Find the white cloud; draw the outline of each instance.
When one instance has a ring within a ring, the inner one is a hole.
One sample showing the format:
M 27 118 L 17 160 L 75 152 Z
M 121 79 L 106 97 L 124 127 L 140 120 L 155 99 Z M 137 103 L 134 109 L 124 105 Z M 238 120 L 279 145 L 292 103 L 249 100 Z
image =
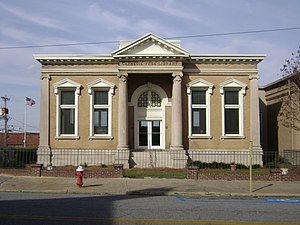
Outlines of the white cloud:
M 92 3 L 88 8 L 88 19 L 93 21 L 97 23 L 106 24 L 106 29 L 115 29 L 128 28 L 129 26 L 127 19 L 124 17 L 120 16 L 105 9 L 98 4 L 96 3 Z
M 19 9 L 20 8 L 10 6 L 6 4 L 0 2 L 0 7 L 6 11 L 10 13 L 14 16 L 19 18 L 20 19 L 28 21 L 28 22 L 36 24 L 40 26 L 45 27 L 61 30 L 67 30 L 57 21 L 49 18 L 43 17 L 45 16 L 35 14 L 31 11 L 32 12 L 28 13 Z
M 220 33 L 253 30 L 258 30 L 292 26 L 300 21 L 299 12 L 300 1 L 296 0 L 283 1 L 275 0 L 271 3 L 267 0 L 233 0 L 229 3 L 225 1 L 215 0 L 149 0 L 112 0 L 108 1 L 88 0 L 68 0 L 46 1 L 33 0 L 27 1 L 14 0 L 0 1 L 0 46 L 39 45 L 120 40 L 129 39 L 133 40 L 147 33 L 152 32 L 162 37 L 169 37 L 202 34 Z M 266 84 L 279 78 L 278 73 L 284 61 L 299 45 L 299 31 L 294 31 L 252 35 L 242 35 L 181 39 L 182 47 L 193 53 L 267 53 L 267 58 L 259 65 L 261 79 L 260 84 Z M 22 112 L 24 93 L 38 101 L 40 93 L 40 65 L 31 55 L 36 54 L 95 54 L 110 53 L 118 48 L 118 44 L 110 44 L 108 45 L 94 45 L 42 48 L 0 50 L 0 88 L 1 94 L 8 94 L 12 99 L 20 98 L 20 110 L 15 108 L 15 113 Z M 38 114 L 32 115 L 34 122 L 38 121 Z M 12 111 L 15 106 L 11 100 Z
M 18 29 L 11 26 L 6 26 L 2 24 L 1 23 L 0 31 L 1 35 L 5 36 L 10 38 L 10 41 L 13 40 L 20 42 L 27 42 L 31 43 L 36 42 L 38 41 L 38 37 L 31 32 L 20 30 L 22 29 Z
M 202 21 L 195 13 L 190 10 L 191 9 L 185 1 L 176 1 L 170 0 L 160 1 L 162 0 L 157 1 L 151 0 L 153 1 L 138 1 L 134 0 L 129 2 L 141 5 L 148 8 L 153 9 L 167 15 L 171 15 L 171 16 L 190 20 L 198 22 L 202 22 Z M 185 2 L 184 3 L 184 4 L 181 3 Z

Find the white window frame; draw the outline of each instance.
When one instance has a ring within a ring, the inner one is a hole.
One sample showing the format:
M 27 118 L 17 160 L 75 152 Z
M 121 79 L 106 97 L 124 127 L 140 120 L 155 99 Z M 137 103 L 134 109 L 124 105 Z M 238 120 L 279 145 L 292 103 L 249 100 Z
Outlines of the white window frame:
M 211 83 L 202 79 L 198 79 L 193 81 L 192 81 L 186 85 L 187 89 L 188 101 L 188 119 L 189 127 L 188 132 L 189 138 L 212 138 L 211 135 L 211 123 L 210 114 L 211 114 L 210 110 L 211 106 L 210 102 L 210 98 L 213 92 L 213 87 L 215 86 Z M 192 117 L 193 119 L 192 114 L 193 108 L 199 108 L 206 109 L 206 130 L 205 134 L 193 134 L 192 131 Z M 193 90 L 195 91 L 200 90 L 205 91 L 206 100 L 206 104 L 200 104 L 198 105 L 192 104 L 192 94 Z
M 78 101 L 80 93 L 81 86 L 82 85 L 69 79 L 65 79 L 53 84 L 54 90 L 54 92 L 56 96 L 56 138 L 58 139 L 62 138 L 79 139 L 78 130 Z M 63 109 L 64 108 L 70 108 L 75 109 L 74 130 L 74 134 L 61 134 L 61 109 Z M 74 91 L 75 95 L 75 104 L 73 105 L 61 105 L 61 91 L 70 91 L 70 90 Z
M 112 132 L 112 97 L 115 93 L 114 88 L 115 90 L 115 85 L 112 83 L 102 79 L 98 79 L 98 80 L 92 82 L 88 84 L 87 84 L 89 96 L 90 96 L 90 134 L 89 138 L 92 139 L 113 139 Z M 94 131 L 94 109 L 101 109 L 99 108 L 108 109 L 108 133 L 106 134 L 95 134 Z M 108 104 L 106 105 L 94 105 L 94 91 L 108 91 Z
M 237 80 L 233 79 L 221 83 L 220 86 L 220 92 L 222 100 L 222 138 L 245 138 L 244 133 L 244 97 L 246 93 L 246 91 L 247 85 Z M 230 109 L 230 108 L 239 110 L 239 133 L 237 134 L 226 134 L 225 129 L 225 109 Z M 231 89 L 238 90 L 238 96 L 239 100 L 238 105 L 225 105 L 225 93 L 226 89 Z

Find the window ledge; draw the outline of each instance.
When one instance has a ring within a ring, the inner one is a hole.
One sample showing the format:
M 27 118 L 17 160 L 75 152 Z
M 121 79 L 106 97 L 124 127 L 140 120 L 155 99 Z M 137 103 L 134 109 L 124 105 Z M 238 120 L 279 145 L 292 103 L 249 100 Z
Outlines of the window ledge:
M 214 137 L 210 136 L 198 136 L 194 135 L 196 136 L 188 136 L 189 139 L 211 139 Z
M 115 138 L 112 136 L 89 136 L 89 139 L 92 140 L 112 140 Z
M 247 137 L 243 136 L 231 136 L 227 135 L 229 136 L 221 136 L 221 139 L 244 139 Z
M 60 140 L 78 140 L 81 138 L 78 136 L 65 136 L 61 135 L 63 136 L 55 136 L 55 139 Z

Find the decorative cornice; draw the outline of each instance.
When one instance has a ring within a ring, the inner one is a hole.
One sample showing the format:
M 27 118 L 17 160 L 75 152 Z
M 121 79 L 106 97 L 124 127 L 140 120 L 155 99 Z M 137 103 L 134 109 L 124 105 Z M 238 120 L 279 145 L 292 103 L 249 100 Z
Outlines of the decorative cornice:
M 239 73 L 237 74 L 244 73 L 257 73 L 258 71 L 258 69 L 241 69 L 223 68 L 201 68 L 197 69 L 185 68 L 183 70 L 184 73 Z
M 50 54 L 51 55 L 34 55 L 34 58 L 42 64 L 44 65 L 53 64 L 90 64 L 113 63 L 111 64 L 120 63 L 125 63 L 124 61 L 129 60 L 131 61 L 126 63 L 130 63 L 138 62 L 138 60 L 148 61 L 151 60 L 162 60 L 160 61 L 168 60 L 172 62 L 179 62 L 186 61 L 194 63 L 250 63 L 258 63 L 262 61 L 267 55 L 257 54 L 208 54 L 172 55 L 120 55 L 117 57 L 110 55 L 112 54 L 99 55 L 95 55 L 91 54 L 87 55 L 84 54 L 80 55 L 70 55 L 58 54 L 54 55 Z
M 114 74 L 119 72 L 118 68 L 109 68 L 105 67 L 107 68 L 51 68 L 43 69 L 42 67 L 41 72 L 44 73 L 114 73 Z
M 192 54 L 190 55 L 190 59 L 192 62 L 209 63 L 225 63 L 229 62 L 242 63 L 258 63 L 262 61 L 266 56 L 267 55 L 261 54 Z
M 106 55 L 95 55 L 91 54 L 85 55 L 84 54 L 80 55 L 77 54 L 75 55 L 55 54 L 51 54 L 47 55 L 34 55 L 34 58 L 38 61 L 43 65 L 52 64 L 89 64 L 110 63 L 117 63 L 117 62 L 110 54 Z
M 133 71 L 143 71 L 147 72 L 156 71 L 182 71 L 183 67 L 181 66 L 173 66 L 169 67 L 161 66 L 136 66 L 138 67 L 133 66 L 131 67 L 119 67 L 120 70 Z

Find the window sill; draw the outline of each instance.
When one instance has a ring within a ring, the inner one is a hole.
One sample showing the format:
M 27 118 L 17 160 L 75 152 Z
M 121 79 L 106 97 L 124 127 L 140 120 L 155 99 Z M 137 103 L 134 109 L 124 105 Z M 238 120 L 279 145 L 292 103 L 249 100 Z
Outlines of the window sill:
M 243 136 L 232 136 L 226 135 L 228 136 L 223 136 L 220 138 L 224 140 L 225 139 L 244 139 L 247 137 Z
M 56 136 L 55 139 L 60 140 L 78 140 L 81 138 L 78 136 L 65 136 L 61 135 L 63 136 Z
M 211 139 L 214 137 L 210 136 L 199 136 L 193 135 L 195 136 L 188 136 L 189 139 Z
M 92 140 L 112 140 L 115 138 L 112 136 L 89 136 L 89 139 Z

